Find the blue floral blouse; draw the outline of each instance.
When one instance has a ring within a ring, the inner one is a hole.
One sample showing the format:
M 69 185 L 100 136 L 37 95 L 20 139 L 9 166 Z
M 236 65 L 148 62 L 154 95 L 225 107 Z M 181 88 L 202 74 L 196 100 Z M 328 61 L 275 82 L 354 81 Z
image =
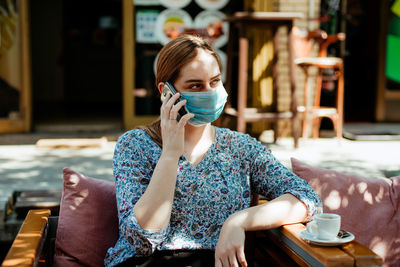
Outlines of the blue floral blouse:
M 119 215 L 119 239 L 114 247 L 109 248 L 105 260 L 105 266 L 114 266 L 134 256 L 140 257 L 150 255 L 156 250 L 189 249 L 215 249 L 221 228 L 228 216 L 235 212 L 250 207 L 250 190 L 265 196 L 269 201 L 286 193 L 290 193 L 305 203 L 308 209 L 307 221 L 323 209 L 318 196 L 304 180 L 298 177 L 280 163 L 265 146 L 249 135 L 221 128 L 216 128 L 216 139 L 202 161 L 197 165 L 193 165 L 186 160 L 184 156 L 179 159 L 175 195 L 171 217 L 169 225 L 164 229 L 151 231 L 142 229 L 139 225 L 133 212 L 133 207 L 147 188 L 156 165 L 161 155 L 161 149 L 144 130 L 137 129 L 129 131 L 120 137 L 116 145 L 113 163 L 113 168 L 115 179 L 117 204 Z

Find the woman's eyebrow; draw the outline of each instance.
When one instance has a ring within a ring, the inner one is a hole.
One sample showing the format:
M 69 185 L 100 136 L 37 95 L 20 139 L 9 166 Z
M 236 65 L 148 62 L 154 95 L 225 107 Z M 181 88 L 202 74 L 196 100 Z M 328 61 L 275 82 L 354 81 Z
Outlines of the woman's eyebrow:
M 188 81 L 187 79 L 184 83 L 201 82 L 203 82 L 203 80 L 199 79 L 190 79 Z
M 191 79 L 187 80 L 183 83 L 188 83 L 199 82 L 203 82 L 203 80 L 199 79 Z M 221 73 L 218 74 L 211 78 L 211 80 L 213 80 L 221 76 Z

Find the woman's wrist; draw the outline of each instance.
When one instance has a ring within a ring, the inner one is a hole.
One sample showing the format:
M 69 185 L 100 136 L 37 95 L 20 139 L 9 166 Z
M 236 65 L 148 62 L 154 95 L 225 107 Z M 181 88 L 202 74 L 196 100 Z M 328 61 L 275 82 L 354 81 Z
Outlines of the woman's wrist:
M 244 209 L 243 211 L 239 211 L 230 215 L 225 222 L 226 225 L 228 226 L 239 227 L 243 229 L 244 230 L 246 230 L 246 219 L 247 215 Z
M 179 161 L 180 155 L 177 153 L 172 152 L 168 151 L 162 151 L 160 158 L 160 160 L 172 162 L 176 162 L 177 163 Z

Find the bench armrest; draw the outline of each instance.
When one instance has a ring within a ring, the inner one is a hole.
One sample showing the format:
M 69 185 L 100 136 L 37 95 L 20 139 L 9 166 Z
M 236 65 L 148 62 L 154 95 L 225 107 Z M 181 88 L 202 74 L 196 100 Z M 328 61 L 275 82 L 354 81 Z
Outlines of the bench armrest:
M 342 246 L 326 247 L 312 245 L 300 238 L 300 232 L 306 229 L 304 224 L 299 223 L 297 224 L 286 225 L 279 228 L 265 231 L 265 235 L 271 240 L 293 260 L 299 265 L 304 266 L 310 265 L 311 266 L 381 266 L 383 262 L 382 258 L 376 254 L 371 250 L 358 242 L 354 241 Z
M 46 238 L 48 226 L 48 218 L 50 215 L 50 210 L 41 210 L 30 210 L 27 215 L 12 245 L 1 266 L 4 267 L 17 266 L 21 267 L 32 266 L 37 266 L 41 252 L 44 242 Z

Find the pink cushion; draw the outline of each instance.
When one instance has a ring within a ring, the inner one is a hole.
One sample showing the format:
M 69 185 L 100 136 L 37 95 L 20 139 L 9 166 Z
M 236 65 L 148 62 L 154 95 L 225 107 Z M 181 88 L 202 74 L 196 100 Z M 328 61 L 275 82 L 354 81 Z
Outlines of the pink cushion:
M 118 238 L 118 217 L 116 203 L 114 183 L 107 181 L 87 177 L 68 168 L 63 168 L 63 174 L 64 182 L 60 210 L 55 248 L 55 254 L 54 258 L 55 266 L 103 266 L 104 259 L 107 249 L 115 244 Z
M 293 158 L 291 160 L 293 172 L 307 181 L 320 197 L 323 202 L 324 208 L 324 212 L 330 212 L 342 215 L 342 229 L 352 232 L 358 241 L 371 249 L 383 258 L 385 266 L 400 266 L 400 215 L 399 211 L 400 201 L 400 176 L 389 178 L 370 178 L 357 175 L 341 173 L 336 171 L 314 167 Z

